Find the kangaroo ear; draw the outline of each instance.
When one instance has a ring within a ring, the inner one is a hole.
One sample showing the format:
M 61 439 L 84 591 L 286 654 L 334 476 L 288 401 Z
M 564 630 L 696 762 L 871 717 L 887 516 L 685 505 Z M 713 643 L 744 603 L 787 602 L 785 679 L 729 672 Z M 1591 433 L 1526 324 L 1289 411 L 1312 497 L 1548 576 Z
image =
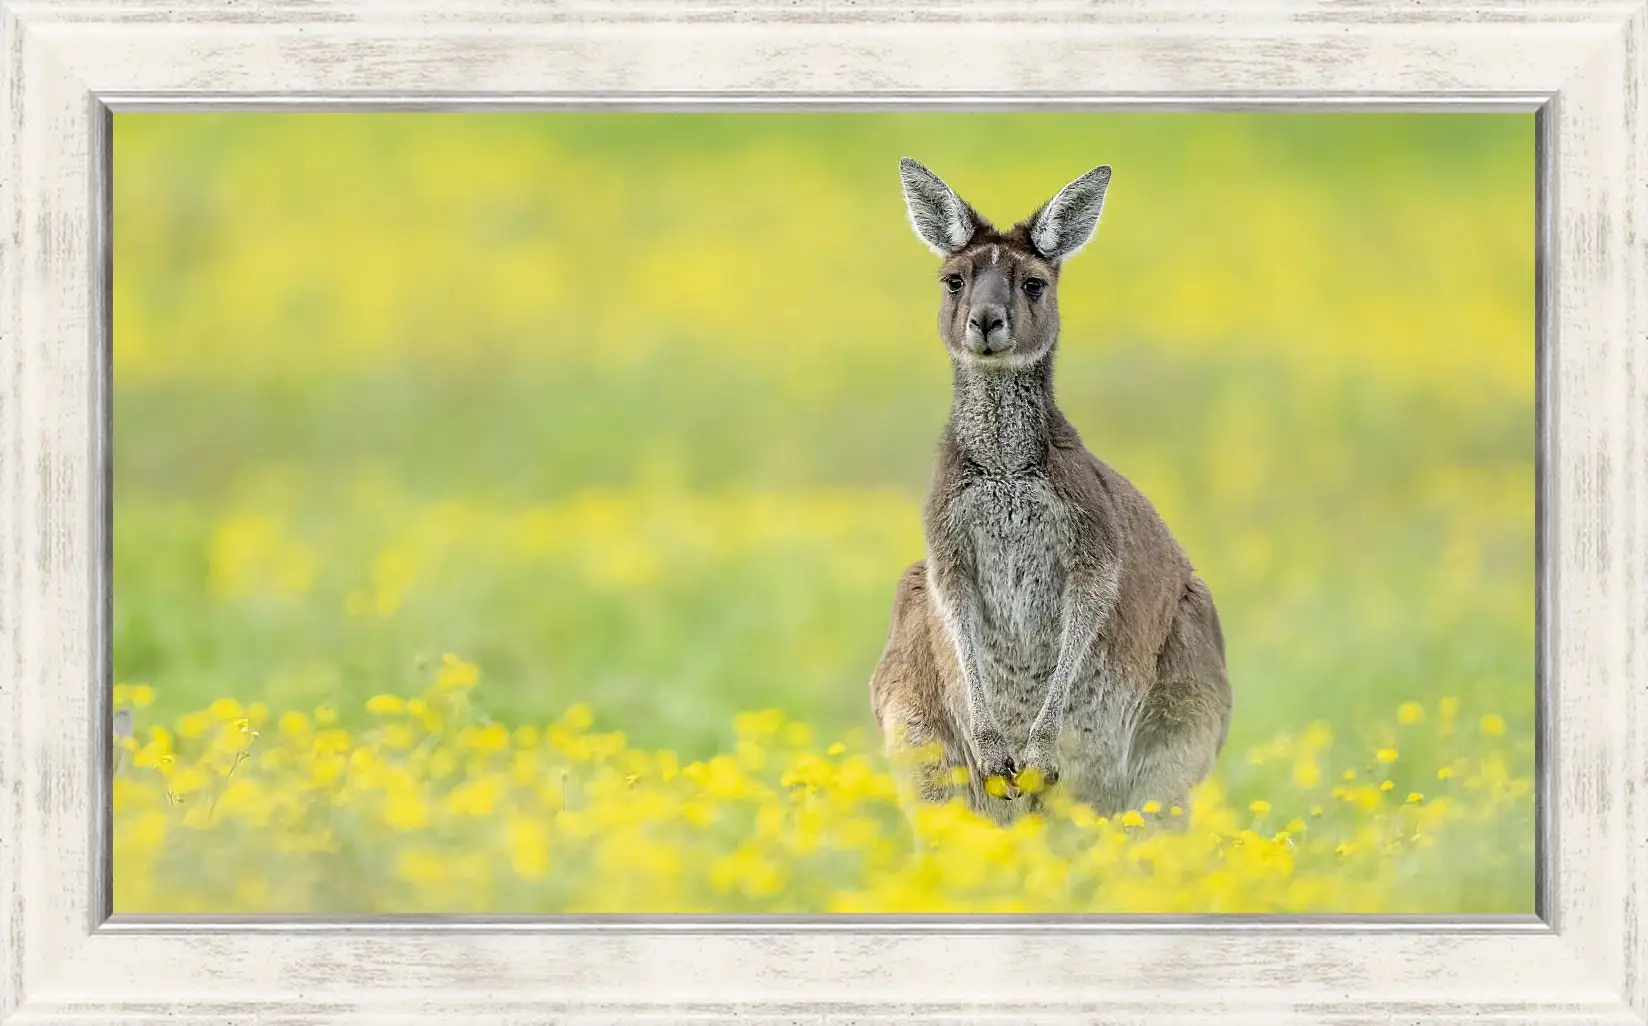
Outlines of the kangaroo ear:
M 963 249 L 982 225 L 978 215 L 946 183 L 916 160 L 905 156 L 900 162 L 900 172 L 909 218 L 916 233 L 938 256 L 946 258 Z
M 1031 244 L 1047 259 L 1057 262 L 1072 256 L 1089 242 L 1096 229 L 1111 175 L 1111 168 L 1107 165 L 1101 165 L 1072 181 L 1031 218 L 1030 233 Z

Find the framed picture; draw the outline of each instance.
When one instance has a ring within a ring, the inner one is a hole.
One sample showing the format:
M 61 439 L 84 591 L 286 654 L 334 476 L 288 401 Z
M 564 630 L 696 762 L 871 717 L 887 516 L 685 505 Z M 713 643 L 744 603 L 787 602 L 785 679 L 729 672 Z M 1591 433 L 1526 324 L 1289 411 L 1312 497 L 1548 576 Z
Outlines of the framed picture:
M 1648 546 L 1641 347 L 1648 335 L 1648 4 L 853 4 L 3 3 L 0 532 L 0 1022 L 1466 1022 L 1648 1023 L 1648 702 L 1642 554 Z

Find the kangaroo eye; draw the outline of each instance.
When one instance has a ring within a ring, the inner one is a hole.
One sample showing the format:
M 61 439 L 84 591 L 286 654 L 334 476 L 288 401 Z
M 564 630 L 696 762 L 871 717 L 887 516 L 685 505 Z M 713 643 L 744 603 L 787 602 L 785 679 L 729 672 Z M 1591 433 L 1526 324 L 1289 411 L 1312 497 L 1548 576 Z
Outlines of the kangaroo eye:
M 1023 288 L 1026 294 L 1032 299 L 1039 298 L 1043 292 L 1047 284 L 1044 280 L 1032 277 L 1027 279 L 1023 284 Z
M 948 292 L 952 294 L 960 292 L 964 284 L 963 279 L 958 275 L 952 275 L 944 277 L 944 283 Z

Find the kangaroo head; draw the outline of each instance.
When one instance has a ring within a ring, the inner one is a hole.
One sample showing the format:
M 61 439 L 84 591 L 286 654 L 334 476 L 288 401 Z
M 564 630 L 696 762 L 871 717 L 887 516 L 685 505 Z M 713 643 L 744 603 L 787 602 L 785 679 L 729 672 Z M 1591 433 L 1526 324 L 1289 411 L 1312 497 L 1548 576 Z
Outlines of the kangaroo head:
M 1050 351 L 1058 336 L 1057 280 L 1062 262 L 1086 245 L 1095 232 L 1112 170 L 1102 164 L 1069 183 L 1037 211 L 1005 232 L 998 231 L 936 175 L 908 156 L 899 163 L 909 217 L 917 235 L 943 260 L 938 277 L 941 287 L 939 325 L 941 337 L 954 358 L 979 365 L 1024 366 L 1038 361 Z

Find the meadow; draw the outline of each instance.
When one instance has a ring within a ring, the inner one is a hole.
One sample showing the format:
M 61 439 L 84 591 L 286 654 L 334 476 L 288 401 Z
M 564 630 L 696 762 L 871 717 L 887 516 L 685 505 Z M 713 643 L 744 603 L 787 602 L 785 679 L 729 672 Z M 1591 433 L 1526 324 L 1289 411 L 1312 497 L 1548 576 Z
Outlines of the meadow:
M 114 120 L 114 664 L 121 750 L 115 789 L 115 911 L 664 911 L 1048 910 L 1529 911 L 1533 908 L 1534 514 L 1533 117 L 1520 115 L 1153 115 L 119 114 Z M 989 216 L 1014 220 L 1098 161 L 1116 169 L 1097 239 L 1065 269 L 1057 394 L 1090 447 L 1150 495 L 1211 586 L 1224 621 L 1237 708 L 1227 749 L 1184 834 L 1153 830 L 1159 807 L 1102 823 L 1067 806 L 1010 833 L 937 809 L 909 827 L 893 805 L 865 694 L 900 570 L 921 553 L 919 508 L 949 397 L 932 258 L 908 229 L 895 169 L 902 154 L 918 156 Z

